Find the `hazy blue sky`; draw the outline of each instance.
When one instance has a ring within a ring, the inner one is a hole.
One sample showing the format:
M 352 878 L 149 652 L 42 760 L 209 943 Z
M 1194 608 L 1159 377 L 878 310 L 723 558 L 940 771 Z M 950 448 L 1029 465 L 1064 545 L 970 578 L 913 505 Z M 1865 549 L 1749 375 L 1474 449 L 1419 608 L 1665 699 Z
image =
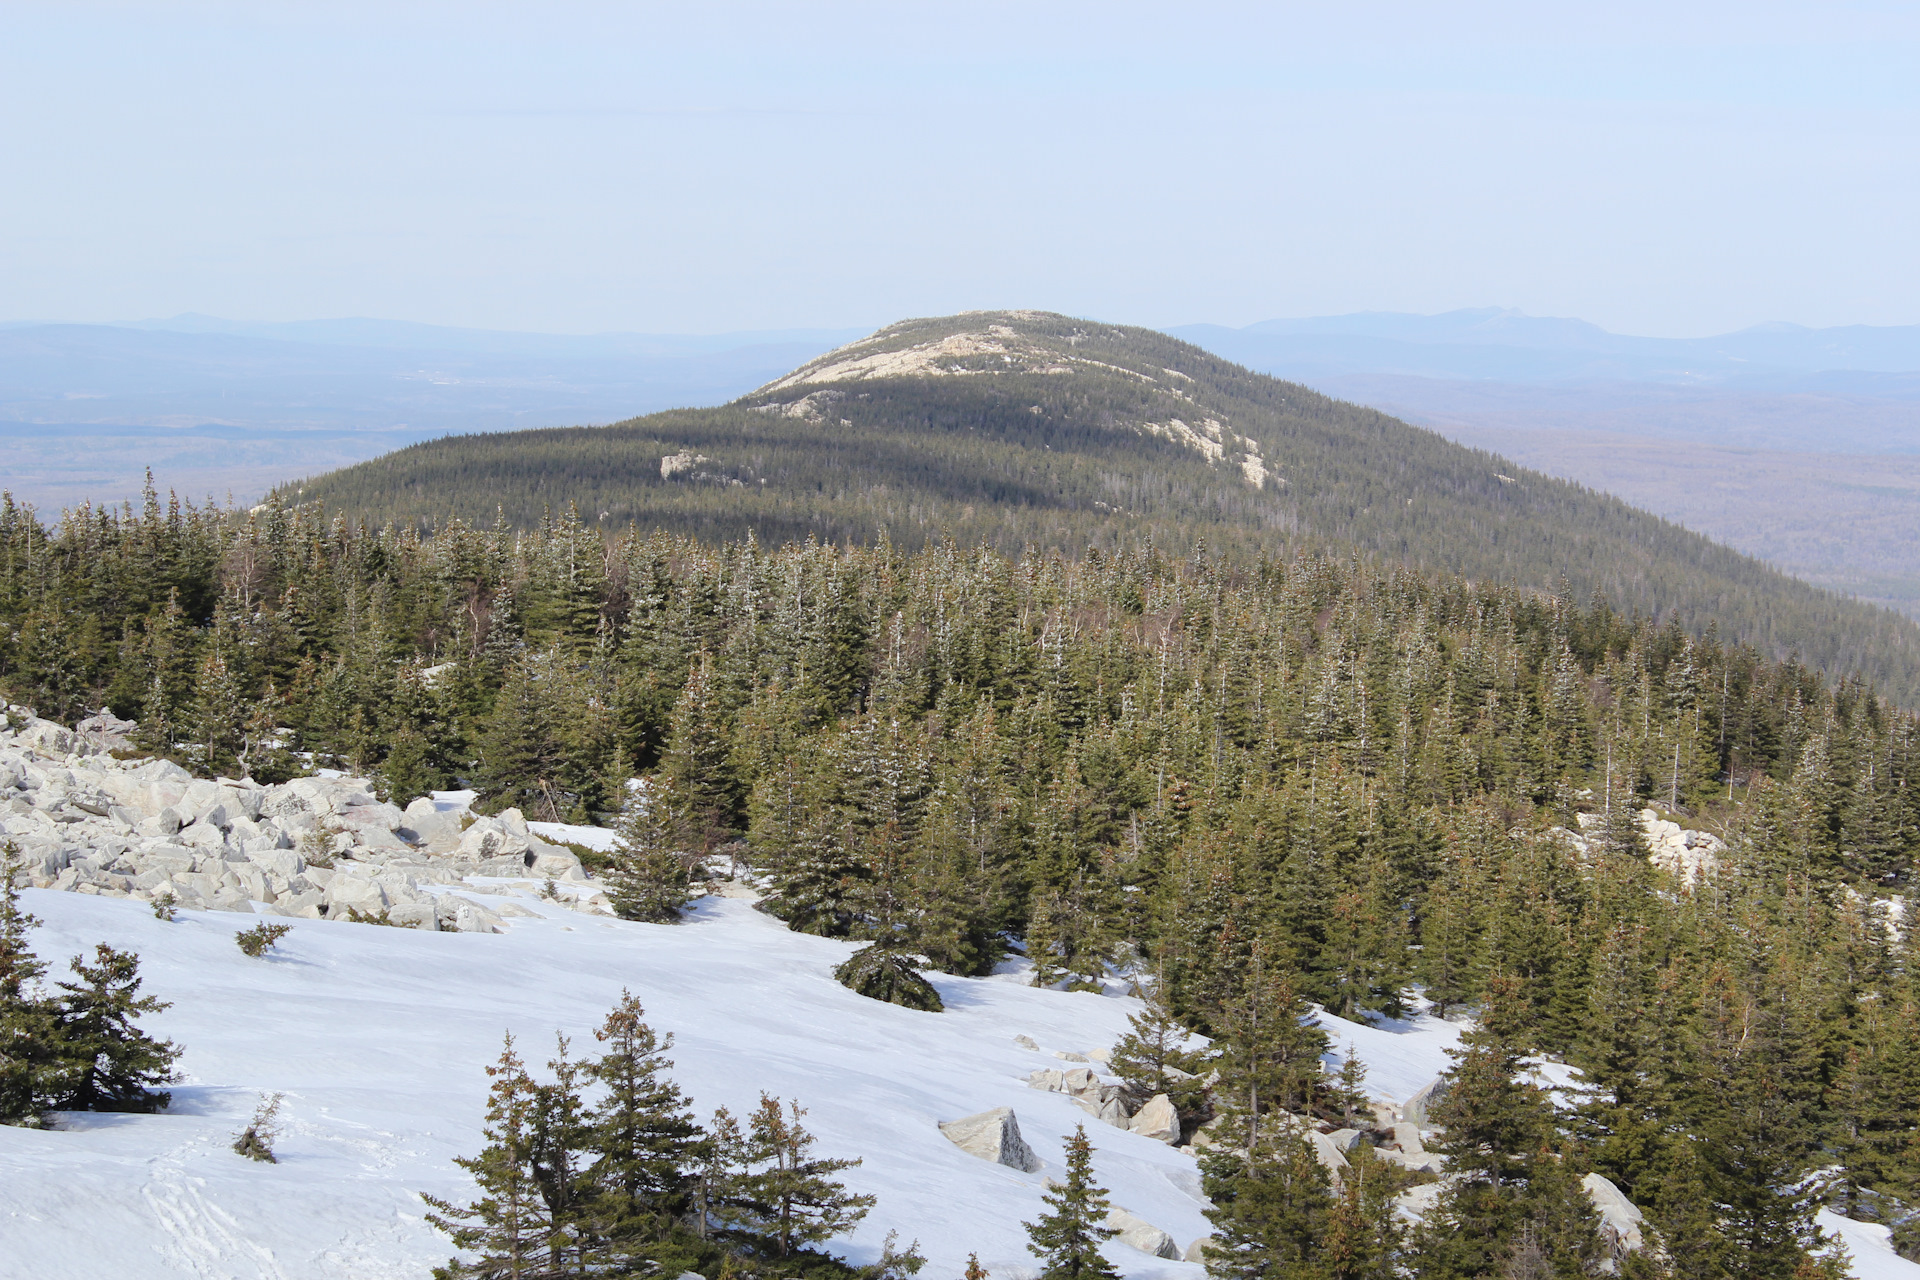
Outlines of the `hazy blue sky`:
M 1693 336 L 1775 319 L 1811 324 L 1920 322 L 1920 3 L 1713 3 L 1456 3 L 855 3 L 289 2 L 121 4 L 0 2 L 0 318 L 123 319 L 196 311 L 254 320 L 364 315 L 513 329 L 691 331 L 864 324 L 975 307 L 1036 306 L 1158 326 L 1375 309 L 1433 311 L 1486 303 L 1588 318 L 1620 331 Z

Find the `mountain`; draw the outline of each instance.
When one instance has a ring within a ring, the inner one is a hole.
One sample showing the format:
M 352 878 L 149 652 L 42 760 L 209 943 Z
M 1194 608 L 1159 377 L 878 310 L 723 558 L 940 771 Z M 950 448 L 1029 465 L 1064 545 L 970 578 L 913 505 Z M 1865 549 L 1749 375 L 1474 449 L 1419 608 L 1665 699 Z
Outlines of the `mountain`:
M 323 503 L 368 521 L 427 525 L 452 517 L 533 527 L 573 506 L 605 528 L 658 527 L 711 539 L 866 541 L 882 531 L 907 548 L 940 539 L 1073 549 L 1193 541 L 1277 555 L 1312 546 L 1575 596 L 1603 595 L 1617 608 L 1670 617 L 1689 628 L 1718 627 L 1773 654 L 1796 652 L 1834 674 L 1862 673 L 1905 702 L 1920 696 L 1920 633 L 1910 621 L 1814 588 L 1622 502 L 1451 443 L 1435 433 L 1249 370 L 1165 334 L 1034 312 L 995 312 L 901 322 L 809 362 L 722 408 L 663 412 L 611 426 L 472 435 L 424 443 L 278 491 L 281 500 Z

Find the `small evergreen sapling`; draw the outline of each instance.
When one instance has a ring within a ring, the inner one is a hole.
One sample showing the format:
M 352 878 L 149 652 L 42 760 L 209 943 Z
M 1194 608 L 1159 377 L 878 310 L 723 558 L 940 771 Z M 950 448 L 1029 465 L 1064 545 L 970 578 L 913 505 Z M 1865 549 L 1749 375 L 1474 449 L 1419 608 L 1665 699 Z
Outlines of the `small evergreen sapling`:
M 1372 1104 L 1364 1089 L 1367 1070 L 1364 1062 L 1349 1048 L 1334 1079 L 1330 1100 L 1331 1104 L 1338 1109 L 1343 1127 L 1360 1128 L 1363 1121 L 1370 1121 Z
M 263 1096 L 246 1128 L 237 1137 L 231 1148 L 237 1153 L 257 1161 L 278 1163 L 272 1146 L 278 1136 L 277 1117 L 283 1098 L 279 1092 Z
M 860 1280 L 906 1280 L 915 1275 L 925 1266 L 926 1258 L 919 1252 L 917 1239 L 902 1250 L 897 1247 L 898 1232 L 890 1230 L 883 1242 L 881 1257 L 873 1263 L 858 1269 L 856 1274 Z
M 175 919 L 178 901 L 172 890 L 164 890 L 152 899 L 151 904 L 153 915 L 163 921 L 171 921 Z
M 844 986 L 869 998 L 918 1010 L 938 1012 L 945 1008 L 937 990 L 919 973 L 910 957 L 875 943 L 857 951 L 834 970 L 834 977 Z
M 251 929 L 238 932 L 235 936 L 236 944 L 247 956 L 257 958 L 263 955 L 275 945 L 277 941 L 291 931 L 291 925 L 274 923 L 263 923 Z
M 1100 1252 L 1100 1245 L 1119 1233 L 1105 1225 L 1109 1212 L 1108 1193 L 1093 1180 L 1090 1143 L 1082 1125 L 1066 1141 L 1067 1175 L 1065 1182 L 1051 1187 L 1042 1197 L 1048 1210 L 1037 1221 L 1023 1224 L 1028 1232 L 1031 1251 L 1043 1261 L 1039 1280 L 1119 1280 L 1117 1273 Z

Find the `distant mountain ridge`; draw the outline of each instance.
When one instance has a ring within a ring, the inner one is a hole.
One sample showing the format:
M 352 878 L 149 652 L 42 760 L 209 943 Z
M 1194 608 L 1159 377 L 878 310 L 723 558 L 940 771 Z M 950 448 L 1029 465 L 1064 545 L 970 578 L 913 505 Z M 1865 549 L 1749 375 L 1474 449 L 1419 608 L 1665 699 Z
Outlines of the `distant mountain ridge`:
M 1920 326 L 1846 326 L 1819 330 L 1779 322 L 1700 339 L 1666 339 L 1614 334 L 1583 320 L 1532 316 L 1511 309 L 1477 308 L 1432 315 L 1370 313 L 1265 321 L 1239 328 L 1210 325 L 1175 326 L 1165 331 L 1256 368 L 1297 377 L 1362 373 L 1538 382 L 1615 380 L 1777 386 L 1803 375 L 1847 370 L 1886 374 L 1920 372 Z
M 951 538 L 1005 549 L 1215 545 L 1263 555 L 1315 548 L 1587 598 L 1597 591 L 1618 607 L 1723 630 L 1779 655 L 1795 650 L 1830 672 L 1867 674 L 1904 701 L 1920 695 L 1920 629 L 1902 618 L 1807 586 L 1713 542 L 1589 490 L 1535 473 L 1386 416 L 1249 370 L 1161 333 L 1023 310 L 906 321 L 827 353 L 720 408 L 663 412 L 605 427 L 474 435 L 427 442 L 278 491 L 282 501 L 316 501 L 364 520 L 428 526 L 452 518 L 535 527 L 570 508 L 607 530 L 657 528 L 707 539 L 866 541 L 882 533 L 905 547 Z

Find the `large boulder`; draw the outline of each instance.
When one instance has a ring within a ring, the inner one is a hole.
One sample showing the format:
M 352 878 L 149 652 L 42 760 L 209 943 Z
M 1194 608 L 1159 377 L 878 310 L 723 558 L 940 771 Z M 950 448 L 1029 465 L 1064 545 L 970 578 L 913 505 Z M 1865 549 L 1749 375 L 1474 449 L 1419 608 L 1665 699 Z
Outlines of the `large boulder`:
M 442 812 L 430 797 L 421 797 L 411 802 L 403 812 L 403 824 L 398 834 L 412 843 L 436 854 L 449 853 L 459 847 L 463 833 L 460 813 L 454 812 Z
M 1415 1093 L 1402 1108 L 1403 1119 L 1422 1128 L 1432 1128 L 1434 1123 L 1431 1117 L 1431 1111 L 1445 1096 L 1451 1084 L 1444 1076 L 1435 1079 Z
M 1601 1218 L 1600 1232 L 1616 1258 L 1644 1248 L 1643 1213 L 1610 1180 L 1597 1173 L 1588 1173 L 1582 1180 L 1584 1190 Z
M 487 908 L 462 896 L 443 894 L 434 899 L 434 906 L 437 928 L 441 930 L 476 933 L 499 933 L 500 916 Z
M 1330 1135 L 1314 1131 L 1308 1131 L 1305 1136 L 1316 1158 L 1326 1171 L 1336 1190 L 1342 1186 L 1344 1177 L 1351 1167 L 1344 1153 Z
M 523 829 L 517 832 L 498 816 L 481 816 L 465 830 L 455 850 L 458 856 L 484 863 L 511 858 L 519 860 L 523 871 L 532 866 L 538 855 L 533 853 L 533 837 Z
M 1189 1262 L 1204 1263 L 1208 1260 L 1206 1252 L 1213 1241 L 1212 1235 L 1200 1236 L 1192 1241 L 1182 1255 L 1182 1260 Z
M 1166 1094 L 1156 1094 L 1134 1115 L 1126 1127 L 1132 1132 L 1170 1145 L 1177 1143 L 1180 1133 L 1180 1121 L 1176 1110 Z
M 938 1125 L 941 1132 L 968 1154 L 1024 1172 L 1037 1172 L 1044 1166 L 1022 1137 L 1015 1114 L 1011 1108 L 1001 1107 Z
M 349 919 L 349 911 L 365 915 L 375 914 L 391 905 L 390 900 L 381 885 L 373 880 L 351 872 L 341 871 L 332 877 L 326 888 L 326 898 L 329 918 Z
M 1119 1242 L 1155 1257 L 1171 1260 L 1180 1260 L 1181 1253 L 1173 1238 L 1166 1232 L 1139 1218 L 1125 1209 L 1116 1206 L 1110 1209 L 1105 1225 L 1118 1233 L 1114 1238 Z

